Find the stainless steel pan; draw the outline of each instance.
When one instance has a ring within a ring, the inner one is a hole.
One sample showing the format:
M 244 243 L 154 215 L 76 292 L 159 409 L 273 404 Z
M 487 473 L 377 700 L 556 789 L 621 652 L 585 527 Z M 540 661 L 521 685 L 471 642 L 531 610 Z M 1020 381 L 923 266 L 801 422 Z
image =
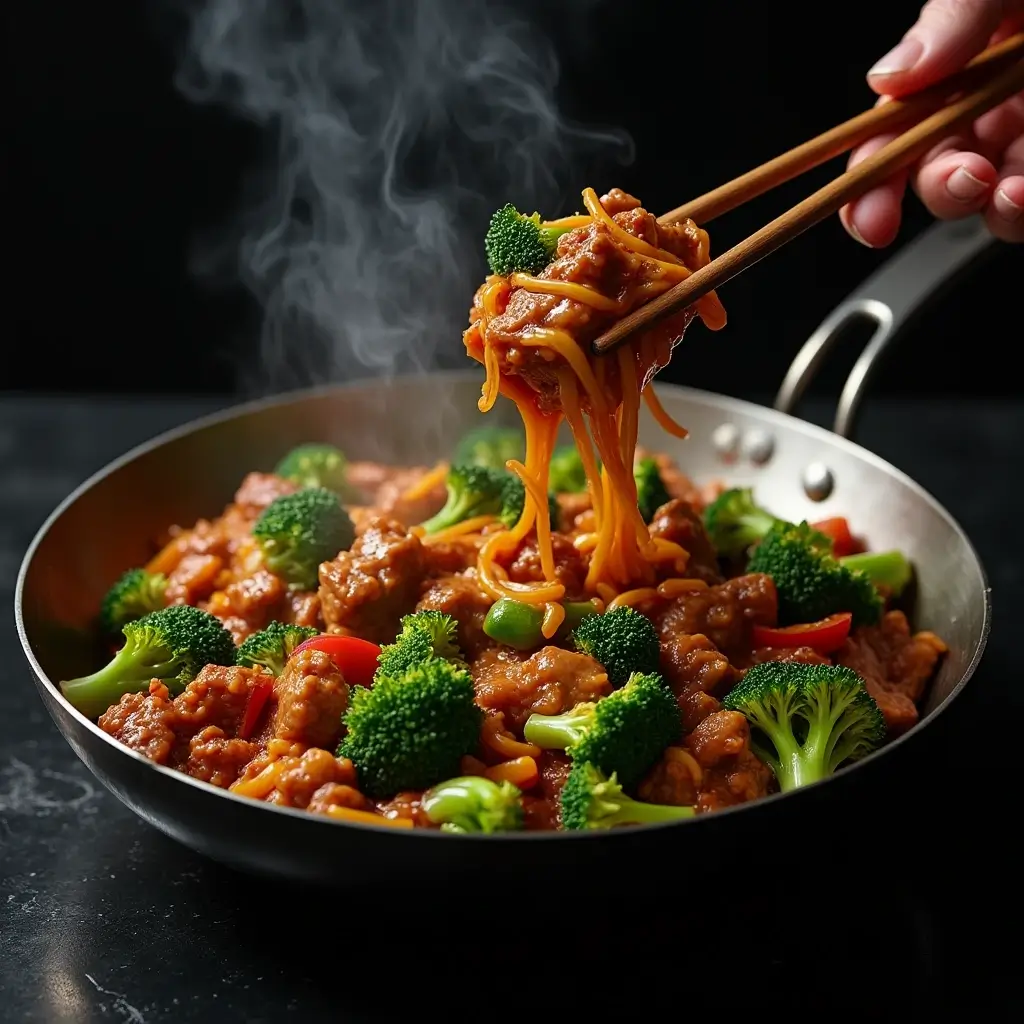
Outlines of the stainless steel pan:
M 715 841 L 732 847 L 741 822 L 773 829 L 792 808 L 832 805 L 845 777 L 886 756 L 889 747 L 816 787 L 668 826 L 586 834 L 525 834 L 499 838 L 465 837 L 347 824 L 243 799 L 155 764 L 115 742 L 66 703 L 54 682 L 88 670 L 99 656 L 89 627 L 105 589 L 125 568 L 146 560 L 152 538 L 172 522 L 185 523 L 220 512 L 247 471 L 270 468 L 292 445 L 313 439 L 335 442 L 355 458 L 428 463 L 449 450 L 469 424 L 478 422 L 479 373 L 470 371 L 311 390 L 248 404 L 170 432 L 128 453 L 81 485 L 45 522 L 25 556 L 16 587 L 16 624 L 42 700 L 70 745 L 106 787 L 144 819 L 197 851 L 242 868 L 314 883 L 343 883 L 358 864 L 361 882 L 400 874 L 405 879 L 471 873 L 492 877 L 508 870 L 551 876 L 587 860 L 620 864 L 624 856 L 676 858 L 699 847 L 702 859 Z M 792 519 L 845 513 L 874 546 L 903 548 L 918 571 L 917 625 L 939 631 L 951 648 L 930 691 L 921 722 L 897 743 L 910 742 L 963 688 L 981 657 L 990 623 L 990 597 L 982 565 L 962 529 L 934 499 L 898 470 L 848 440 L 865 385 L 882 350 L 928 297 L 990 247 L 981 224 L 971 221 L 934 227 L 896 256 L 824 321 L 796 358 L 772 410 L 698 390 L 663 386 L 659 392 L 669 412 L 692 431 L 687 442 L 675 442 L 648 420 L 641 422 L 641 443 L 673 453 L 690 476 L 754 485 L 765 505 Z M 843 324 L 854 315 L 873 318 L 877 330 L 846 384 L 832 433 L 788 415 Z M 509 406 L 491 414 L 511 418 L 516 411 Z

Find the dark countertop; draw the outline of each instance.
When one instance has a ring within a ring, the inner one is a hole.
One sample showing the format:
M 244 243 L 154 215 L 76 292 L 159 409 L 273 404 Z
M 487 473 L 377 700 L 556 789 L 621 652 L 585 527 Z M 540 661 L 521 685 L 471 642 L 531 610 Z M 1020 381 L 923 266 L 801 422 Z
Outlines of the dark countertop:
M 787 1009 L 865 1004 L 874 1020 L 899 1012 L 902 1020 L 959 1006 L 1021 1006 L 1016 969 L 1002 970 L 1019 944 L 1013 909 L 1021 900 L 1019 840 L 1012 858 L 1020 757 L 1015 718 L 1024 708 L 1014 636 L 1023 618 L 1020 557 L 1006 554 L 1018 542 L 1024 417 L 1022 402 L 868 402 L 858 439 L 930 489 L 963 525 L 982 554 L 993 588 L 996 625 L 982 667 L 953 707 L 918 738 L 885 758 L 885 787 L 863 785 L 855 797 L 877 808 L 878 831 L 854 846 L 809 834 L 770 837 L 787 855 L 777 864 L 753 848 L 740 884 L 717 879 L 712 865 L 682 864 L 659 898 L 588 915 L 582 910 L 592 879 L 553 879 L 551 893 L 571 895 L 557 916 L 552 895 L 545 896 L 547 920 L 564 919 L 565 926 L 535 925 L 512 878 L 496 879 L 486 892 L 449 894 L 448 915 L 424 920 L 414 894 L 404 894 L 401 909 L 375 915 L 328 894 L 301 893 L 247 878 L 198 857 L 136 818 L 93 779 L 55 729 L 36 695 L 13 628 L 12 591 L 21 556 L 46 514 L 82 479 L 131 445 L 225 403 L 212 400 L 88 400 L 0 397 L 0 825 L 0 1020 L 14 1024 L 242 1022 L 400 1020 L 437 1008 L 451 1020 L 503 1019 L 565 1012 L 574 990 L 591 993 L 572 1007 L 600 1020 L 620 1003 L 642 1012 L 671 1004 L 683 1014 L 702 995 L 725 1015 L 748 1003 Z

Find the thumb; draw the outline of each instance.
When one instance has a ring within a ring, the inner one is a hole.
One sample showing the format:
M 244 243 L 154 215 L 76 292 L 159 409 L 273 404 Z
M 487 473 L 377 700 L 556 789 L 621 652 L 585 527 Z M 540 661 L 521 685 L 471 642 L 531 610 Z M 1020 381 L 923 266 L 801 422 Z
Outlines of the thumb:
M 901 96 L 927 87 L 961 68 L 966 62 L 986 48 L 992 36 L 1005 20 L 1024 13 L 1024 0 L 930 0 L 922 7 L 918 20 L 908 31 L 900 43 L 874 65 L 867 74 L 868 84 L 876 93 L 892 96 Z

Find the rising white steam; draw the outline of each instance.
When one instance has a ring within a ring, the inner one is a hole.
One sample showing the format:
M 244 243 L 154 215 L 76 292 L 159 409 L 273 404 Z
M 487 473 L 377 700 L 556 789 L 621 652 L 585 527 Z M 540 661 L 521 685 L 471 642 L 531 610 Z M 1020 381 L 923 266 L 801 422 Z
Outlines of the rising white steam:
M 474 287 L 484 271 L 481 237 L 491 210 L 506 201 L 553 216 L 579 208 L 579 192 L 593 167 L 632 160 L 632 142 L 623 131 L 569 125 L 559 114 L 555 99 L 558 68 L 553 48 L 523 14 L 524 5 L 482 0 L 207 0 L 197 5 L 177 85 L 194 102 L 224 105 L 265 127 L 271 142 L 269 166 L 259 169 L 255 202 L 240 210 L 212 247 L 205 239 L 196 269 L 208 271 L 228 256 L 265 309 L 259 377 L 245 382 L 261 390 L 459 365 L 465 358 L 460 338 Z M 549 0 L 564 7 L 566 19 L 594 15 L 599 0 Z

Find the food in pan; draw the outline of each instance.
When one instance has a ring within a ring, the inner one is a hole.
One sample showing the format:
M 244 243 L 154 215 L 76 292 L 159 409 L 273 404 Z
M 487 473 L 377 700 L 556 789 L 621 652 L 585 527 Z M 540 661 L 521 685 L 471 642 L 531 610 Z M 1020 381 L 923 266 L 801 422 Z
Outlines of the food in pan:
M 614 319 L 709 260 L 706 234 L 691 224 L 664 229 L 632 199 L 617 190 L 600 199 L 588 189 L 585 215 L 548 223 L 506 207 L 494 216 L 486 245 L 492 273 L 477 294 L 464 342 L 486 371 L 480 407 L 488 410 L 502 393 L 519 408 L 522 428 L 481 423 L 435 466 L 387 466 L 354 460 L 316 439 L 287 454 L 272 473 L 251 472 L 220 516 L 169 529 L 146 566 L 127 568 L 98 610 L 98 627 L 109 646 L 110 663 L 61 687 L 67 698 L 117 740 L 152 760 L 242 796 L 351 822 L 459 833 L 604 829 L 685 819 L 820 781 L 908 728 L 946 647 L 937 635 L 912 631 L 902 604 L 913 580 L 912 566 L 899 551 L 867 551 L 843 518 L 795 524 L 760 506 L 754 491 L 692 481 L 671 458 L 636 446 L 640 400 L 672 434 L 684 436 L 653 397 L 651 381 L 691 318 L 717 328 L 725 319 L 714 295 L 618 354 L 592 359 L 586 343 Z M 574 443 L 557 443 L 564 418 Z

